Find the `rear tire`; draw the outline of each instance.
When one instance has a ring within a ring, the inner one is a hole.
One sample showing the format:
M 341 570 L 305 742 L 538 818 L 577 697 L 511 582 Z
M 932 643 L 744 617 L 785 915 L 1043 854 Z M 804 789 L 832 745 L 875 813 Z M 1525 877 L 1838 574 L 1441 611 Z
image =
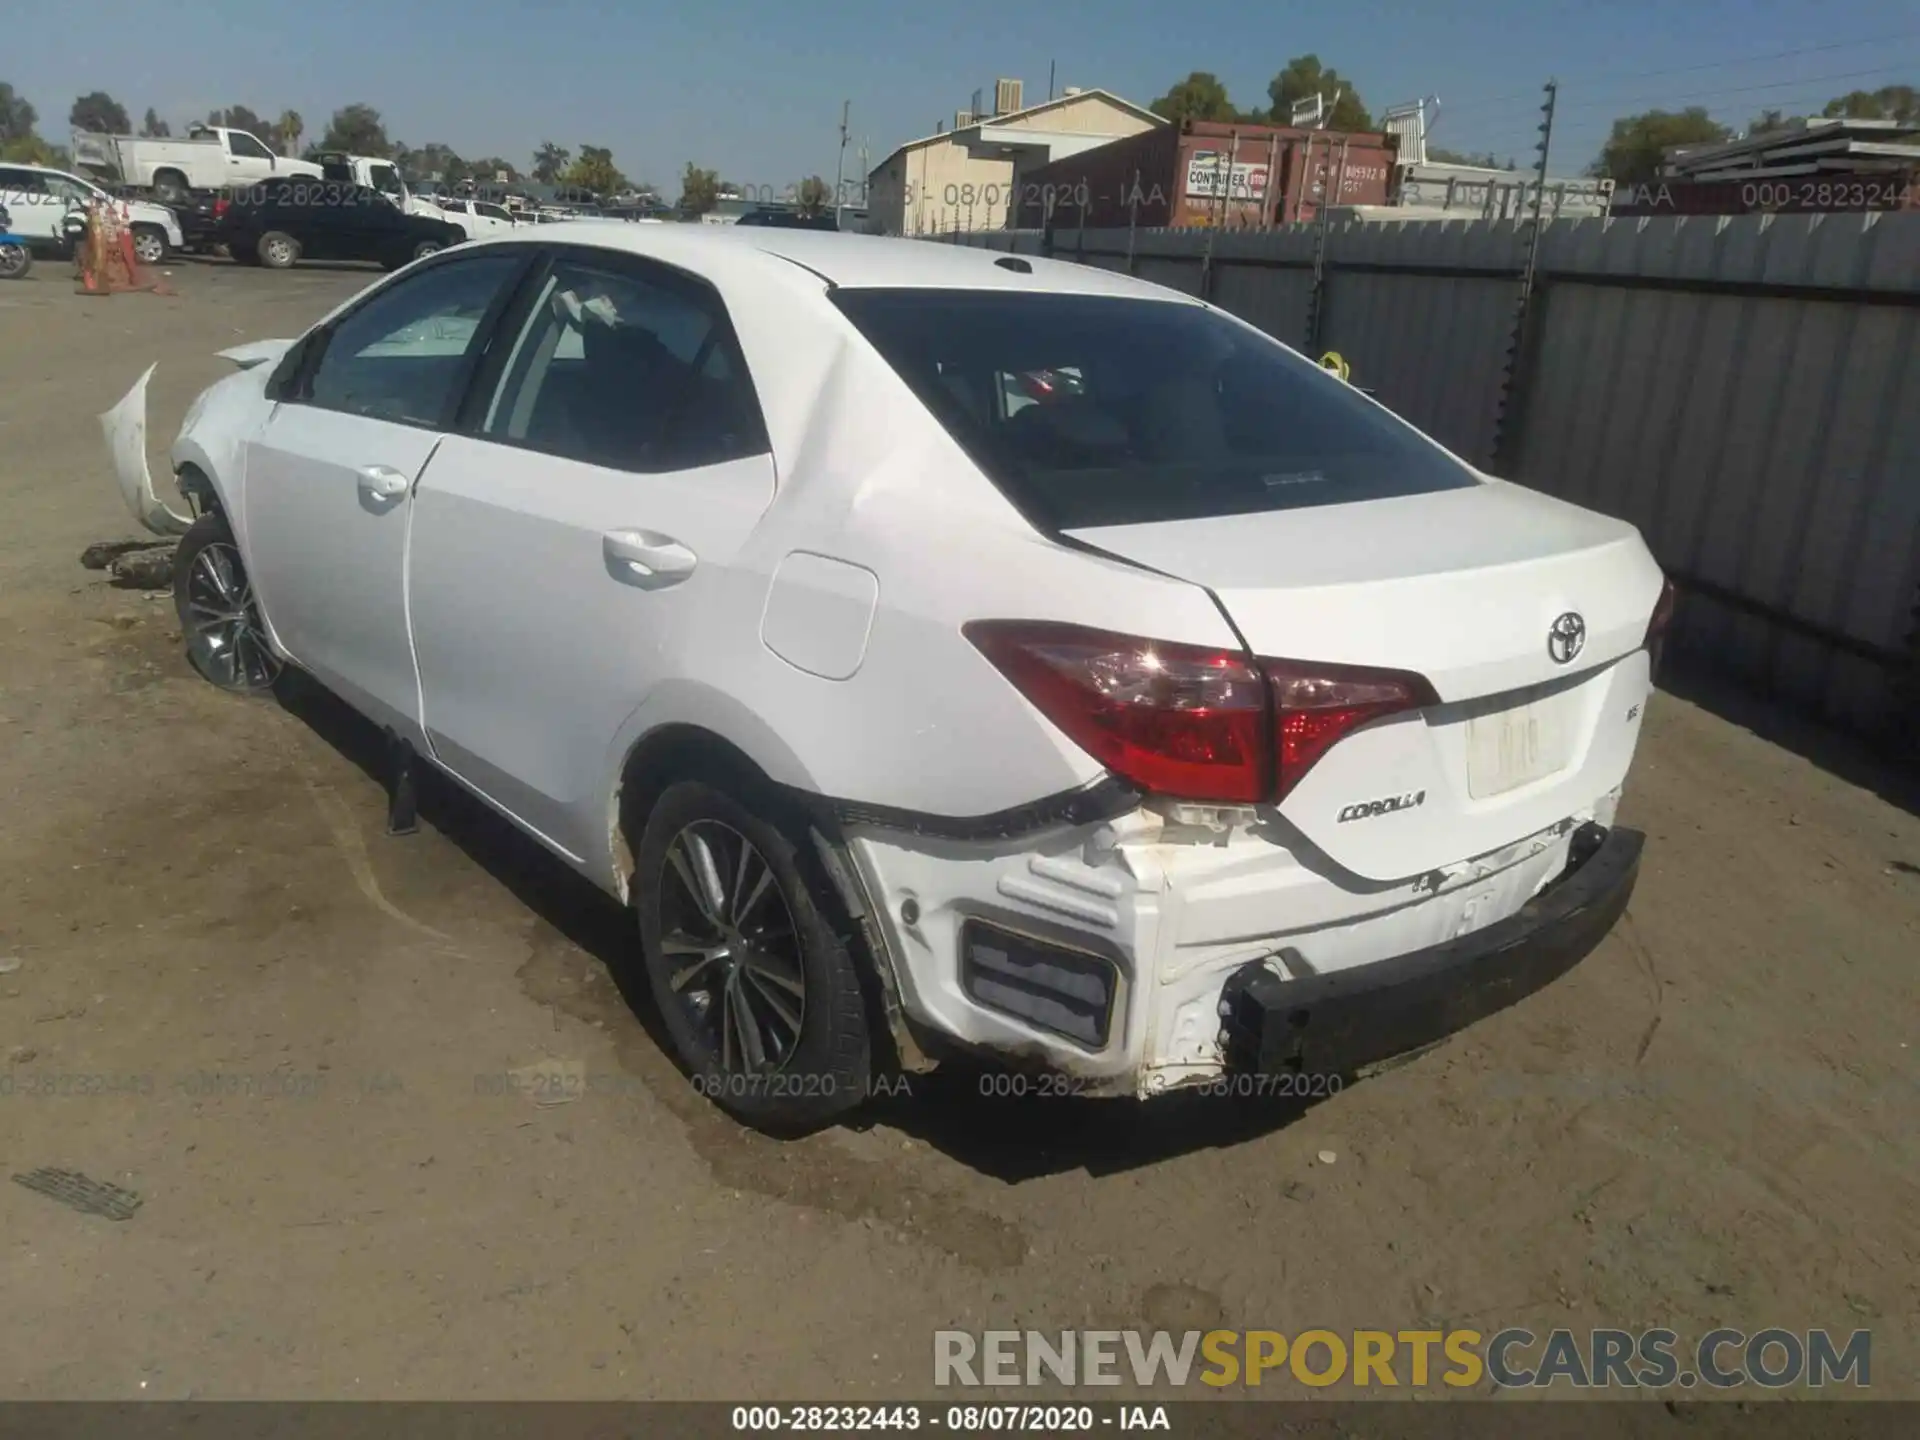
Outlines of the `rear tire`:
M 163 203 L 177 203 L 186 201 L 189 196 L 189 189 L 185 177 L 179 172 L 171 170 L 156 171 L 153 181 L 153 188 L 156 195 Z
M 22 279 L 30 272 L 32 265 L 31 251 L 25 243 L 8 243 L 0 246 L 0 279 Z
M 665 790 L 649 814 L 636 857 L 633 894 L 648 982 L 675 1052 L 698 1090 L 746 1124 L 780 1134 L 817 1128 L 862 1103 L 872 1085 L 873 1049 L 860 977 L 846 943 L 829 922 L 833 900 L 809 878 L 810 859 L 780 827 L 752 811 L 741 799 L 701 781 L 682 781 Z
M 298 242 L 284 232 L 266 231 L 259 236 L 255 246 L 258 262 L 269 268 L 282 270 L 291 268 L 299 260 L 300 250 Z

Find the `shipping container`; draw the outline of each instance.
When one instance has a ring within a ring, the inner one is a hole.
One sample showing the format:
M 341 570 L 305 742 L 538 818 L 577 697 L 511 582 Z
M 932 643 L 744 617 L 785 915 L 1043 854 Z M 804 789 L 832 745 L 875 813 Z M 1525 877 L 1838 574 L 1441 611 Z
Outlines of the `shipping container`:
M 1380 205 L 1393 203 L 1398 137 L 1376 133 L 1352 134 L 1281 127 L 1185 121 L 1112 142 L 1018 174 L 1013 225 L 1024 228 L 1091 226 L 1259 228 L 1314 219 L 1326 194 L 1337 194 L 1336 205 Z
M 1614 216 L 1700 215 L 1736 215 L 1752 213 L 1819 213 L 1920 210 L 1920 171 L 1870 173 L 1819 173 L 1784 177 L 1718 181 L 1657 180 L 1644 183 L 1622 183 L 1615 188 L 1611 210 Z

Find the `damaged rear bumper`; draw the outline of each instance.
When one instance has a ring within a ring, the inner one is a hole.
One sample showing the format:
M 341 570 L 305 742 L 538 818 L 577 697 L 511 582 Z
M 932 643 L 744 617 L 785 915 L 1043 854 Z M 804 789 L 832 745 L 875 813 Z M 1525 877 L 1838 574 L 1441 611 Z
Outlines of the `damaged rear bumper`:
M 1637 868 L 1639 836 L 1612 828 L 1617 789 L 1545 830 L 1446 869 L 1390 885 L 1357 880 L 1286 838 L 1271 822 L 1212 836 L 1184 830 L 1147 808 L 1016 838 L 966 840 L 853 824 L 844 837 L 899 1014 L 923 1056 L 956 1050 L 1072 1077 L 1072 1093 L 1143 1097 L 1216 1080 L 1235 1069 L 1353 1068 L 1417 1047 L 1511 1002 L 1570 966 L 1597 942 L 1625 905 Z M 1310 1016 L 1311 1046 L 1289 1031 L 1302 1009 Z
M 1280 976 L 1267 962 L 1254 962 L 1235 974 L 1223 988 L 1221 1008 L 1229 1071 L 1269 1074 L 1344 1075 L 1429 1045 L 1534 993 L 1570 969 L 1597 946 L 1625 910 L 1637 879 L 1645 836 L 1634 830 L 1588 826 L 1574 836 L 1569 872 L 1509 917 L 1462 938 L 1338 973 Z

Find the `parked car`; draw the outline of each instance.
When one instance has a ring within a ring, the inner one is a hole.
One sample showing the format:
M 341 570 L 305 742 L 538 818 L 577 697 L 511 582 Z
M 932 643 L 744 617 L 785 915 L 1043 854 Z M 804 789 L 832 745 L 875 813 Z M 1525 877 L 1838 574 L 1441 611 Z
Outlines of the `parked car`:
M 0 164 L 0 200 L 12 213 L 14 233 L 23 238 L 34 252 L 48 256 L 63 255 L 70 249 L 64 231 L 64 218 L 70 211 L 105 202 L 124 209 L 133 237 L 136 256 L 144 264 L 158 264 L 185 242 L 178 218 L 168 207 L 150 202 L 118 198 L 97 184 L 70 173 L 36 165 Z
M 742 214 L 736 223 L 740 225 L 833 231 L 839 228 L 835 217 L 831 210 L 816 214 L 807 214 L 797 210 L 772 207 L 766 207 Z
M 0 205 L 0 279 L 22 279 L 30 272 L 32 263 L 32 251 L 24 236 L 12 234 L 10 213 L 4 205 Z
M 479 239 L 510 232 L 516 225 L 514 217 L 502 206 L 486 201 L 442 196 L 435 202 L 437 212 L 461 229 L 468 239 Z
M 271 182 L 237 191 L 218 205 L 221 239 L 236 262 L 285 269 L 302 260 L 373 260 L 392 270 L 467 239 L 465 231 L 447 219 L 404 213 L 392 200 L 370 187 L 336 180 Z
M 185 138 L 154 138 L 74 130 L 70 144 L 74 165 L 117 176 L 129 185 L 153 190 L 162 201 L 184 199 L 192 190 L 208 190 L 275 179 L 319 178 L 319 165 L 278 155 L 251 132 L 225 127 L 194 125 Z
M 171 450 L 197 514 L 178 551 L 176 601 L 194 667 L 218 687 L 252 693 L 298 665 L 389 732 L 394 829 L 407 829 L 413 763 L 433 764 L 634 911 L 635 947 L 680 1062 L 730 1112 L 768 1127 L 814 1124 L 861 1102 L 878 1067 L 984 1054 L 1059 1076 L 1055 1093 L 1134 1095 L 1226 1082 L 1306 1095 L 1502 1008 L 1577 963 L 1616 921 L 1634 887 L 1643 837 L 1615 824 L 1672 595 L 1634 527 L 1482 473 L 1291 349 L 1194 297 L 1095 268 L 900 239 L 582 222 L 439 254 L 356 296 L 302 336 L 227 352 L 246 368 L 205 392 Z M 151 498 L 136 394 L 109 425 L 125 492 Z M 1011 408 L 1019 376 L 1073 376 L 1072 394 Z
M 215 192 L 195 192 L 169 206 L 180 228 L 183 250 L 192 254 L 209 254 L 223 243 L 220 213 L 223 196 Z

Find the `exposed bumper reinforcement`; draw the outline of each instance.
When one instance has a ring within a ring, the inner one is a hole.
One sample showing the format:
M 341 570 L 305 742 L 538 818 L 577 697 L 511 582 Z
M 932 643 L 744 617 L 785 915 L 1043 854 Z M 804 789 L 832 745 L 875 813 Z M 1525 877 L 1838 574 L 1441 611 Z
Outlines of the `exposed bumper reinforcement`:
M 1424 1047 L 1522 999 L 1565 973 L 1595 948 L 1624 911 L 1636 882 L 1645 836 L 1639 831 L 1590 825 L 1575 834 L 1570 869 L 1512 916 L 1454 941 L 1337 972 L 1284 979 L 1261 960 L 1236 971 L 1222 990 L 1222 1020 L 1230 1072 L 1344 1074 Z

